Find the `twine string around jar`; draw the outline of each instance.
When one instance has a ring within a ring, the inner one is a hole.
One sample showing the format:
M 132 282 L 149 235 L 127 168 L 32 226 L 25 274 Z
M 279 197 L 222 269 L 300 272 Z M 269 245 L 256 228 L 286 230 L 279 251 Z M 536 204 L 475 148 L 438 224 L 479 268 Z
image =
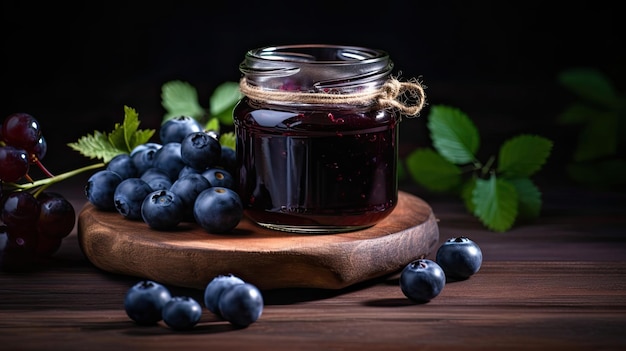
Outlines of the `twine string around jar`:
M 311 104 L 335 104 L 358 105 L 365 105 L 374 101 L 384 108 L 395 108 L 405 115 L 412 116 L 417 116 L 426 103 L 424 88 L 417 80 L 406 81 L 402 82 L 395 78 L 388 79 L 379 89 L 370 91 L 362 92 L 341 94 L 335 93 L 319 93 L 284 91 L 275 91 L 265 90 L 252 85 L 244 77 L 240 81 L 240 92 L 252 100 L 263 101 L 285 102 Z

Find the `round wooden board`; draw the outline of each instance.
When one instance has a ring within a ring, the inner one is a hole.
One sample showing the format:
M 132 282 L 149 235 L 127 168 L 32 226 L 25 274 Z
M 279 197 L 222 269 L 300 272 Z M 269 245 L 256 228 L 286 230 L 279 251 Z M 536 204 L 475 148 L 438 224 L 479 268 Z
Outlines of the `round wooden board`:
M 87 203 L 80 213 L 78 219 L 78 238 L 81 249 L 89 261 L 104 271 L 154 280 L 164 284 L 190 288 L 204 289 L 209 281 L 218 274 L 232 273 L 262 289 L 291 288 L 295 287 L 337 289 L 398 271 L 414 259 L 428 255 L 439 241 L 439 234 L 437 222 L 430 206 L 419 197 L 400 191 L 398 205 L 390 215 L 373 227 L 358 231 L 335 234 L 300 234 L 269 230 L 258 226 L 244 218 L 232 233 L 219 235 L 208 233 L 194 223 L 181 223 L 175 231 L 158 231 L 150 229 L 145 223 L 126 219 L 116 212 L 104 212 Z

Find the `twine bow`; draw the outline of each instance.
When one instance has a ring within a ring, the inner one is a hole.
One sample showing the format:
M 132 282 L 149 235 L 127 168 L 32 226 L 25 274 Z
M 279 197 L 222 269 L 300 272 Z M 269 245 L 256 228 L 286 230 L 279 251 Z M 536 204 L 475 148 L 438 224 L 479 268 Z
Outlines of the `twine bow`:
M 421 110 L 424 106 L 426 101 L 424 88 L 420 83 L 415 80 L 405 82 L 401 82 L 394 78 L 389 79 L 378 89 L 373 91 L 343 94 L 333 93 L 318 93 L 283 91 L 273 91 L 265 90 L 249 84 L 245 78 L 240 79 L 240 91 L 246 96 L 253 100 L 313 104 L 335 104 L 362 105 L 375 102 L 380 106 L 384 108 L 394 108 L 398 110 L 403 114 L 411 116 L 418 115 Z

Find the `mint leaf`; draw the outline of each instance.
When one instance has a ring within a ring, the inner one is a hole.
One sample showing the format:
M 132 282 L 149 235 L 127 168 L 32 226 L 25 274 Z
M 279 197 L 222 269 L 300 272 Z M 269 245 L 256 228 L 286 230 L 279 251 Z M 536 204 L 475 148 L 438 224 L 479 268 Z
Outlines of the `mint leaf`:
M 475 207 L 473 201 L 473 191 L 476 186 L 476 179 L 478 179 L 474 176 L 464 182 L 461 188 L 460 195 L 466 208 L 469 213 L 474 213 Z
M 543 165 L 550 154 L 553 143 L 548 139 L 535 135 L 520 135 L 506 141 L 500 148 L 498 159 L 498 171 L 503 173 L 507 178 L 527 177 L 537 172 Z
M 140 124 L 137 113 L 132 107 L 124 106 L 125 115 L 123 124 L 116 123 L 112 132 L 108 133 L 96 131 L 92 134 L 81 137 L 77 142 L 68 144 L 69 147 L 89 158 L 95 158 L 100 159 L 107 163 L 118 154 L 129 153 L 137 146 L 146 143 L 153 135 L 156 131 L 151 129 L 143 130 L 137 130 Z
M 478 179 L 472 193 L 472 202 L 474 206 L 474 215 L 488 228 L 494 231 L 501 232 L 506 231 L 512 227 L 515 221 L 518 211 L 518 196 L 515 188 L 511 183 L 501 179 L 497 179 L 495 174 L 492 174 L 488 180 Z
M 137 146 L 146 142 L 151 138 L 155 131 L 153 130 L 145 130 L 137 131 L 140 123 L 136 110 L 127 106 L 124 106 L 125 116 L 122 124 L 116 123 L 115 128 L 108 136 L 110 143 L 117 149 L 122 150 L 125 152 L 129 152 Z
M 578 142 L 575 149 L 573 157 L 574 161 L 585 161 L 615 154 L 618 148 L 619 126 L 618 116 L 617 112 L 596 113 L 585 125 L 581 130 L 578 136 Z
M 234 132 L 228 132 L 220 135 L 219 141 L 222 146 L 231 147 L 229 148 L 235 149 L 236 147 L 236 138 Z
M 107 134 L 96 130 L 93 134 L 87 135 L 80 138 L 76 142 L 67 144 L 69 147 L 87 157 L 94 159 L 100 159 L 107 163 L 114 157 L 119 154 L 124 152 L 124 150 L 118 149 L 110 143 Z
M 433 150 L 425 148 L 415 150 L 408 155 L 405 161 L 410 175 L 416 182 L 433 191 L 447 191 L 460 184 L 461 178 L 461 170 L 455 165 L 444 158 Z
M 199 120 L 207 113 L 199 103 L 197 91 L 191 84 L 178 80 L 165 83 L 162 87 L 161 92 L 162 105 L 167 112 L 164 116 L 163 122 L 167 120 L 178 116 L 185 115 L 190 116 Z
M 596 114 L 601 113 L 600 111 L 596 109 L 583 104 L 577 103 L 570 106 L 563 112 L 558 116 L 557 121 L 562 124 L 567 125 L 584 123 L 584 122 L 592 120 Z
M 208 122 L 205 124 L 204 129 L 207 130 L 218 132 L 219 132 L 221 128 L 219 120 L 216 118 L 210 118 Z
M 433 143 L 434 148 L 446 159 L 451 162 L 457 164 L 465 164 L 473 162 L 477 151 L 479 147 L 480 140 L 478 130 L 468 116 L 458 109 L 446 106 L 439 105 L 432 107 L 427 124 Z
M 623 184 L 626 177 L 626 160 L 622 159 L 614 158 L 613 159 L 599 160 L 595 160 L 587 162 L 572 163 L 567 166 L 567 173 L 576 182 L 592 187 L 600 189 L 609 190 L 613 187 Z
M 595 69 L 579 68 L 567 70 L 561 73 L 558 77 L 560 83 L 578 96 L 591 102 L 597 103 L 610 108 L 616 108 L 618 104 L 618 97 L 610 81 L 599 71 Z
M 515 187 L 518 197 L 518 218 L 529 220 L 539 217 L 542 205 L 542 194 L 536 185 L 528 178 L 517 178 L 507 180 Z
M 224 125 L 233 125 L 233 109 L 242 96 L 237 82 L 226 82 L 219 85 L 214 91 L 210 99 L 210 112 L 211 116 L 218 119 Z

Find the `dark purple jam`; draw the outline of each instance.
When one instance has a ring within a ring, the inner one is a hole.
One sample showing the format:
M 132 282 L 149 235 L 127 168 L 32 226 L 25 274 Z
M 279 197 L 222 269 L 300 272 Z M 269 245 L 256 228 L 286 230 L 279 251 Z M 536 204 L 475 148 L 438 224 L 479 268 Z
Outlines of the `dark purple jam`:
M 268 227 L 285 227 L 292 231 L 344 231 L 364 228 L 375 224 L 391 213 L 397 203 L 398 195 L 397 175 L 398 119 L 396 115 L 386 110 L 326 108 L 315 110 L 286 111 L 283 105 L 279 111 L 268 106 L 253 107 L 246 97 L 237 106 L 234 113 L 237 140 L 238 182 L 238 191 L 243 202 L 246 215 L 255 222 Z

